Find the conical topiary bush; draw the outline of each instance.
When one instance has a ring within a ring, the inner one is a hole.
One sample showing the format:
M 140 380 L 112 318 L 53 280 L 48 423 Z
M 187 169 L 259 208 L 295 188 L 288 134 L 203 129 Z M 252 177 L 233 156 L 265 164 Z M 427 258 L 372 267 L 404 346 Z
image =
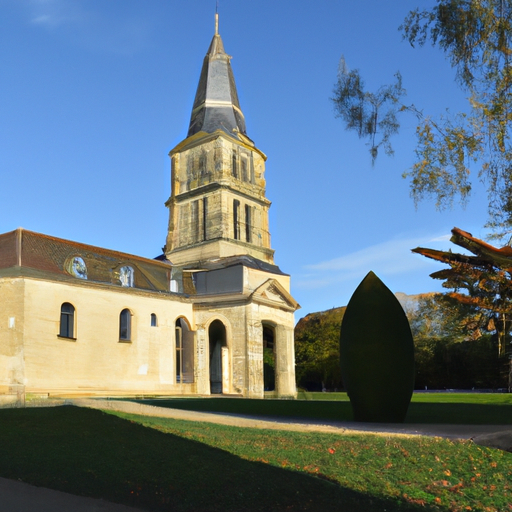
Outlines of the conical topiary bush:
M 340 359 L 342 378 L 349 397 L 356 421 L 375 422 L 404 422 L 414 387 L 414 348 L 412 335 L 407 318 L 400 304 L 394 295 L 373 272 L 369 272 L 355 291 L 347 306 L 341 327 L 340 338 Z

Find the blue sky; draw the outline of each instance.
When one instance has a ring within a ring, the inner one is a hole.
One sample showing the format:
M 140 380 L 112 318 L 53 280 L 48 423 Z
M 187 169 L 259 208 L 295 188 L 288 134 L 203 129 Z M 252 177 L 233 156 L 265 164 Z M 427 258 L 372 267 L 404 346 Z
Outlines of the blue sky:
M 276 263 L 292 277 L 292 294 L 302 306 L 295 317 L 345 304 L 368 271 L 373 270 L 392 291 L 413 294 L 442 289 L 428 274 L 442 267 L 409 251 L 415 247 L 449 248 L 448 235 L 454 225 L 485 238 L 486 204 L 484 191 L 476 187 L 465 210 L 456 204 L 451 211 L 437 212 L 432 201 L 421 203 L 416 210 L 402 173 L 414 163 L 414 118 L 404 118 L 400 135 L 394 139 L 395 157 L 380 156 L 372 169 L 367 146 L 335 119 L 330 100 L 341 54 L 350 68 L 358 68 L 372 90 L 391 81 L 399 69 L 410 102 L 432 115 L 466 108 L 465 96 L 454 83 L 454 73 L 440 51 L 430 47 L 412 49 L 397 30 L 410 8 L 434 6 L 434 0 L 357 0 L 319 0 L 315 2 L 300 0 L 219 0 L 220 33 L 230 56 L 249 135 L 267 156 L 267 196 L 271 200 L 270 227 Z M 163 206 L 170 193 L 170 167 L 168 152 L 185 137 L 202 61 L 214 31 L 215 0 L 0 0 L 0 155 L 0 233 L 21 228 L 147 257 L 158 256 L 165 241 L 169 211 Z

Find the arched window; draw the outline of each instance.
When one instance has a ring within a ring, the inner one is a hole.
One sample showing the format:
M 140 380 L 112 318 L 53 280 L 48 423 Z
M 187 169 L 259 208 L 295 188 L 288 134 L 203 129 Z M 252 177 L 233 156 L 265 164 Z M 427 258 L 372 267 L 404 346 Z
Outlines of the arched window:
M 60 323 L 59 336 L 69 338 L 74 338 L 75 309 L 73 305 L 67 302 L 62 304 L 61 308 L 60 319 Z
M 232 173 L 233 177 L 238 178 L 238 174 L 237 157 L 237 153 L 236 149 L 233 149 L 232 152 Z
M 245 205 L 245 237 L 247 242 L 251 242 L 252 240 L 251 232 L 252 228 L 252 210 L 251 206 L 247 205 Z
M 182 358 L 183 354 L 182 350 L 183 346 L 182 330 L 181 323 L 181 319 L 177 319 L 175 327 L 175 338 L 176 360 L 176 382 L 178 383 L 182 382 L 182 376 L 183 360 Z
M 276 384 L 275 372 L 276 362 L 276 336 L 275 327 L 271 325 L 263 324 L 263 360 L 264 366 L 263 370 L 264 384 L 264 391 L 274 391 Z
M 131 313 L 129 309 L 123 309 L 120 314 L 120 320 L 119 327 L 120 325 L 119 333 L 119 337 L 120 341 L 131 341 Z
M 243 155 L 240 160 L 241 173 L 241 177 L 244 182 L 250 181 L 249 180 L 247 169 L 247 159 L 245 155 Z
M 175 323 L 175 352 L 176 374 L 176 383 L 194 383 L 194 335 L 184 318 L 178 318 Z
M 233 228 L 234 234 L 233 238 L 236 240 L 240 240 L 240 201 L 236 200 L 233 200 Z
M 207 154 L 205 150 L 202 150 L 199 156 L 199 170 L 200 174 L 206 174 L 207 170 Z
M 150 325 L 153 327 L 156 327 L 158 325 L 157 322 L 157 318 L 156 314 L 152 313 L 151 314 L 151 321 Z
M 203 202 L 202 223 L 203 231 L 202 236 L 203 234 L 203 240 L 207 240 L 208 238 L 207 228 L 208 212 L 208 199 L 206 196 L 204 199 L 203 197 Z
M 250 156 L 250 183 L 254 184 L 255 182 L 255 174 L 254 165 L 253 154 L 251 151 Z

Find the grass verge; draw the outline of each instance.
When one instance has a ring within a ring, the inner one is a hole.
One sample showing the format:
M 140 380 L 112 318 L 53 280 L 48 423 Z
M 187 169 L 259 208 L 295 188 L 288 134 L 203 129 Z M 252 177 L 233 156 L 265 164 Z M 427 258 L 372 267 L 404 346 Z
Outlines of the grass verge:
M 122 414 L 116 416 L 98 411 L 66 406 L 54 408 L 0 410 L 0 475 L 76 494 L 97 497 L 150 510 L 186 512 L 247 511 L 315 511 L 345 510 L 353 512 L 373 510 L 386 511 L 472 511 L 500 512 L 512 509 L 512 454 L 480 447 L 468 442 L 464 443 L 428 438 L 407 438 L 366 435 L 340 435 L 257 430 Z

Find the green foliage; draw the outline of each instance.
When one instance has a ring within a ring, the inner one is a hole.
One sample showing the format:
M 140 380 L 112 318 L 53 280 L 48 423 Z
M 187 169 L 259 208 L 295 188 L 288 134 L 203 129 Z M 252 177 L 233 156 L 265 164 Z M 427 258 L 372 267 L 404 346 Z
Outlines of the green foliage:
M 463 304 L 443 294 L 429 294 L 408 302 L 406 313 L 413 335 L 415 350 L 415 389 L 452 389 L 494 389 L 507 387 L 507 359 L 499 356 L 497 331 L 488 331 L 493 325 L 486 313 L 468 304 Z M 330 391 L 343 388 L 339 363 L 339 333 L 345 308 L 336 308 L 323 312 L 309 314 L 298 322 L 295 330 L 296 344 L 296 367 L 297 385 L 299 389 L 310 390 L 304 395 L 298 395 L 307 400 L 313 390 L 320 391 L 324 385 Z M 334 393 L 319 393 L 323 399 L 330 399 Z
M 478 160 L 480 144 L 468 130 L 466 125 L 468 121 L 466 114 L 460 114 L 453 120 L 448 115 L 435 122 L 431 117 L 423 117 L 421 113 L 416 131 L 418 143 L 415 151 L 416 161 L 410 171 L 404 173 L 403 177 L 411 177 L 411 193 L 416 204 L 426 198 L 433 198 L 436 202 L 436 207 L 440 210 L 451 207 L 455 198 L 458 196 L 464 205 L 471 191 L 469 163 Z
M 343 388 L 339 363 L 339 333 L 345 308 L 334 308 L 334 309 L 319 313 L 312 313 L 301 319 L 295 327 L 295 350 L 297 386 L 302 389 L 315 390 L 320 390 L 324 387 L 331 390 Z
M 469 313 L 463 326 L 466 331 L 471 333 L 471 339 L 478 339 L 485 333 L 490 333 L 497 342 L 497 355 L 504 359 L 511 354 L 510 332 L 512 328 L 512 259 L 509 248 L 498 249 L 455 227 L 452 231 L 451 241 L 456 244 L 470 251 L 475 256 L 423 248 L 417 248 L 412 251 L 446 264 L 450 267 L 434 273 L 430 277 L 443 280 L 443 287 L 455 290 L 447 293 L 444 299 L 445 303 L 460 304 L 459 308 L 465 307 Z M 508 373 L 504 361 L 498 362 L 497 374 L 509 379 L 506 387 L 512 391 L 512 358 Z
M 410 12 L 403 24 L 404 37 L 413 45 L 417 43 L 421 46 L 430 39 L 433 45 L 438 44 L 450 59 L 452 66 L 456 68 L 459 81 L 467 90 L 472 90 L 479 86 L 474 81 L 497 81 L 495 85 L 489 84 L 496 92 L 506 91 L 510 85 L 510 71 L 505 69 L 512 53 L 510 45 L 512 10 L 512 2 L 508 0 L 437 0 L 437 6 L 429 10 L 420 11 L 417 9 Z
M 496 338 L 489 336 L 483 336 L 477 340 L 458 343 L 450 343 L 442 339 L 421 339 L 415 343 L 416 375 L 416 388 L 420 389 L 426 386 L 430 389 L 491 389 L 506 388 L 506 359 L 498 357 Z
M 273 348 L 264 347 L 263 352 L 263 357 L 264 373 L 263 371 L 264 379 L 264 387 L 265 391 L 273 391 L 275 388 L 275 357 Z
M 441 339 L 451 343 L 461 342 L 473 338 L 473 333 L 468 330 L 468 326 L 474 326 L 472 319 L 478 316 L 478 313 L 474 307 L 470 305 L 461 303 L 443 294 L 437 293 L 431 293 L 419 297 L 415 306 L 407 311 L 409 321 L 412 333 L 415 341 L 419 341 L 423 339 Z
M 393 85 L 381 87 L 374 93 L 365 90 L 365 85 L 358 70 L 348 70 L 344 57 L 342 56 L 339 63 L 338 78 L 331 100 L 334 105 L 335 115 L 343 120 L 347 128 L 355 130 L 360 138 L 367 139 L 373 164 L 378 154 L 378 150 L 382 146 L 386 154 L 391 156 L 394 152 L 390 142 L 391 136 L 397 133 L 399 129 L 397 114 L 401 107 L 399 100 L 405 93 L 402 84 L 400 72 L 395 74 L 396 81 Z
M 412 44 L 423 45 L 429 40 L 444 51 L 457 72 L 457 78 L 463 89 L 469 93 L 470 114 L 448 117 L 435 122 L 425 117 L 418 128 L 417 161 L 409 173 L 412 179 L 412 192 L 415 198 L 420 199 L 425 195 L 436 196 L 439 207 L 448 204 L 457 193 L 464 200 L 471 188 L 467 161 L 478 162 L 481 166 L 477 174 L 488 186 L 490 220 L 488 226 L 495 230 L 497 236 L 502 236 L 512 228 L 512 148 L 510 140 L 512 133 L 512 69 L 511 65 L 512 49 L 512 0 L 438 0 L 437 5 L 430 10 L 410 12 L 402 26 L 404 37 Z
M 340 359 L 342 376 L 353 408 L 355 421 L 400 422 L 404 421 L 414 388 L 414 348 L 412 334 L 404 311 L 395 296 L 373 272 L 369 272 L 351 297 L 342 323 L 340 337 Z
M 481 311 L 473 306 L 461 303 L 450 297 L 442 294 L 430 294 L 419 299 L 417 306 L 407 312 L 415 344 L 416 388 L 421 390 L 426 386 L 430 389 L 454 388 L 459 389 L 487 389 L 506 388 L 507 359 L 499 357 L 498 344 L 498 336 L 485 332 L 480 328 L 483 324 Z
M 377 124 L 367 121 L 374 112 L 380 115 L 388 109 L 391 114 L 389 127 L 379 127 L 383 135 L 384 147 L 389 141 L 389 135 L 397 133 L 399 126 L 396 115 L 405 112 L 413 113 L 418 118 L 416 157 L 412 168 L 403 175 L 411 179 L 411 193 L 416 203 L 427 197 L 434 198 L 438 209 L 451 207 L 456 198 L 465 204 L 475 180 L 484 182 L 487 186 L 489 219 L 487 225 L 498 239 L 512 233 L 512 0 L 437 0 L 437 5 L 427 10 L 410 12 L 401 28 L 405 39 L 412 45 L 423 45 L 428 41 L 443 50 L 457 73 L 457 80 L 468 97 L 468 112 L 452 114 L 447 110 L 445 115 L 436 120 L 413 105 L 400 104 L 400 99 L 405 93 L 398 78 L 395 85 L 381 87 L 375 95 L 364 92 L 364 83 L 358 72 L 347 72 L 343 66 L 338 78 L 334 99 L 337 116 L 342 118 L 347 129 L 357 131 L 360 136 L 374 137 L 378 133 Z M 372 150 L 380 145 L 370 142 L 373 160 L 378 153 Z

